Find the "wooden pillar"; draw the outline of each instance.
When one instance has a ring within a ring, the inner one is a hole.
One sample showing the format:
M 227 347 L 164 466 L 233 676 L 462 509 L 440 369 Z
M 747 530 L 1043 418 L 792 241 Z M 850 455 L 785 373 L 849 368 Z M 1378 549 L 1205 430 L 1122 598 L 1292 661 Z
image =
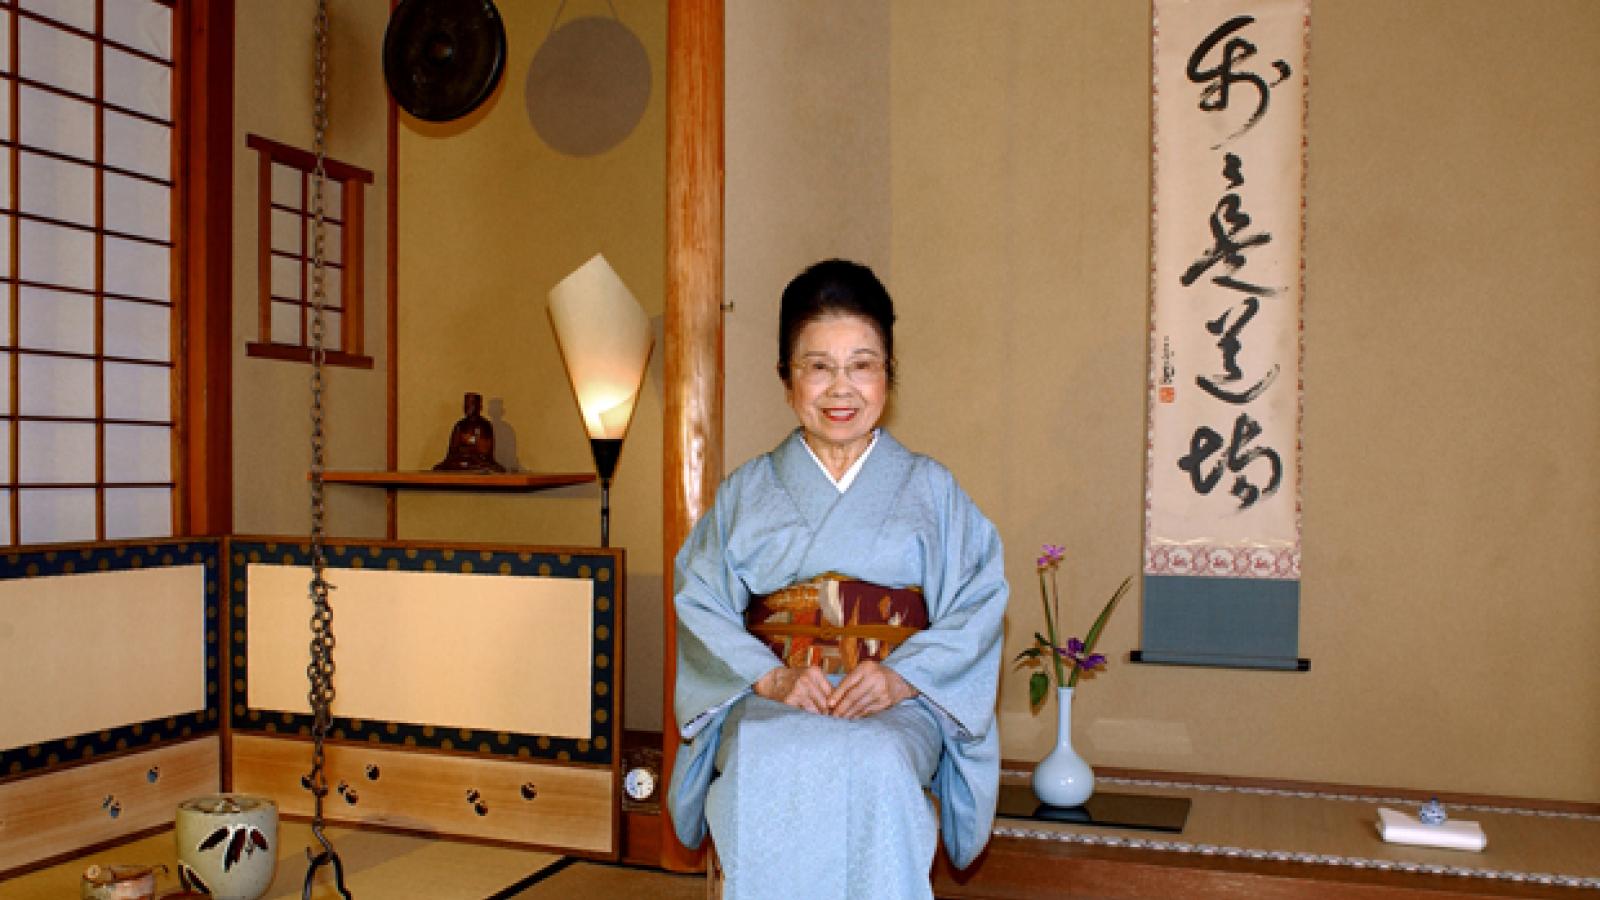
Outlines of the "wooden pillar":
M 398 470 L 398 424 L 399 406 L 398 393 L 399 363 L 398 316 L 399 294 L 398 276 L 399 148 L 398 126 L 399 118 L 398 105 L 391 93 L 386 90 L 386 173 L 385 250 L 386 284 L 385 303 L 386 403 L 385 468 L 392 472 Z M 398 490 L 392 487 L 385 490 L 386 536 L 388 540 L 398 540 Z M 390 0 L 391 17 L 400 0 Z
M 708 509 L 722 474 L 723 325 L 724 59 L 723 0 L 669 0 L 667 78 L 667 166 L 664 457 L 664 545 L 666 573 L 663 774 L 669 777 L 678 745 L 673 709 L 676 653 L 676 621 L 671 604 L 674 557 L 695 522 Z M 662 867 L 683 872 L 702 867 L 701 853 L 683 848 L 663 810 Z
M 183 239 L 182 264 L 185 285 L 181 327 L 184 339 L 172 342 L 183 356 L 180 421 L 175 439 L 181 444 L 181 507 L 175 511 L 178 535 L 226 535 L 232 531 L 231 376 L 233 137 L 234 0 L 206 0 L 185 5 L 180 21 L 187 32 L 180 46 L 187 55 L 178 103 L 181 109 L 179 150 L 187 176 L 178 201 Z

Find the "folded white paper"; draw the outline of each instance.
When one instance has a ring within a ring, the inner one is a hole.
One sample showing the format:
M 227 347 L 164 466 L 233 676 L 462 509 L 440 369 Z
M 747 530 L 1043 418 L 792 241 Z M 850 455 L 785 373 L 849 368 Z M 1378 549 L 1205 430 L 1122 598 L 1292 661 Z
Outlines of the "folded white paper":
M 1479 824 L 1472 821 L 1450 820 L 1438 825 L 1423 824 L 1418 818 L 1396 810 L 1380 807 L 1378 828 L 1383 840 L 1388 842 L 1472 851 L 1481 851 L 1486 845 L 1486 836 Z

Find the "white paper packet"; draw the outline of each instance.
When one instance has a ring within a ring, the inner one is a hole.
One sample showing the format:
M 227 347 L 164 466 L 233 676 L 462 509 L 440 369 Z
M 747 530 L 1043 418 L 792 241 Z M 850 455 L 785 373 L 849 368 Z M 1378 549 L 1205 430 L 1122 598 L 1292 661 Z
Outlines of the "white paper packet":
M 1486 846 L 1486 836 L 1479 824 L 1473 821 L 1450 820 L 1438 825 L 1423 824 L 1418 818 L 1402 812 L 1379 806 L 1378 830 L 1383 839 L 1388 842 L 1459 850 L 1480 851 Z

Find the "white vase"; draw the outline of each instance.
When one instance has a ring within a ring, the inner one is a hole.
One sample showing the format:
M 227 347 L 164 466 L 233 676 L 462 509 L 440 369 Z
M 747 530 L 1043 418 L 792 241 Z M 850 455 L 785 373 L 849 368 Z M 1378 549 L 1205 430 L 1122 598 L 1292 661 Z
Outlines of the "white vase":
M 1057 739 L 1054 748 L 1035 768 L 1032 780 L 1033 792 L 1042 803 L 1057 807 L 1074 807 L 1083 805 L 1094 792 L 1094 774 L 1092 769 L 1074 750 L 1071 739 L 1071 716 L 1073 688 L 1061 687 L 1057 689 L 1058 711 Z
M 278 810 L 271 799 L 240 794 L 215 794 L 196 797 L 179 804 L 175 832 L 178 849 L 180 879 L 187 888 L 202 889 L 219 900 L 257 900 L 265 894 L 272 881 L 276 865 Z

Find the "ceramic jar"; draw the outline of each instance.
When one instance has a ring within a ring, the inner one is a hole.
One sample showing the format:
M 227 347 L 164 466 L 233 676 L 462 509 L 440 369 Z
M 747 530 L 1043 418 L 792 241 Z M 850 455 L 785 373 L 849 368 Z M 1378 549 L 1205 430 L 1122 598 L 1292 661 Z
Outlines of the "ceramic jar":
M 218 900 L 257 900 L 266 893 L 275 874 L 278 813 L 275 803 L 270 799 L 240 794 L 214 794 L 191 798 L 178 805 L 175 831 L 179 864 L 179 876 L 185 887 L 209 893 Z

